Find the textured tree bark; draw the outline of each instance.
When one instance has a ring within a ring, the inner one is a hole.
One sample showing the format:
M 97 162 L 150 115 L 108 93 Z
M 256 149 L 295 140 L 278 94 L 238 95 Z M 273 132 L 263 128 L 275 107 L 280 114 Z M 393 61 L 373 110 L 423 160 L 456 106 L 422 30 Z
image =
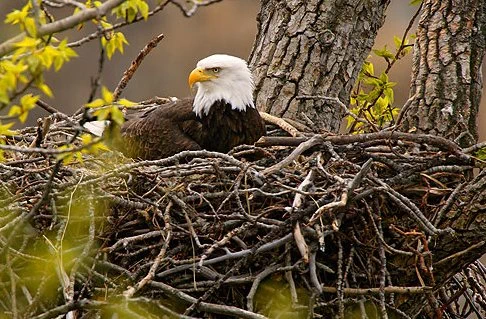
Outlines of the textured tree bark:
M 389 0 L 372 0 L 366 1 L 354 0 L 263 0 L 258 19 L 258 31 L 250 58 L 250 64 L 254 72 L 256 87 L 256 102 L 259 109 L 272 114 L 297 120 L 303 120 L 302 113 L 314 123 L 313 128 L 337 132 L 344 114 L 343 110 L 323 100 L 301 100 L 296 98 L 300 95 L 312 95 L 338 97 L 347 106 L 352 87 L 364 61 L 373 45 L 378 29 L 382 26 Z
M 260 110 L 296 120 L 302 120 L 302 112 L 314 123 L 314 128 L 338 132 L 344 111 L 321 99 L 301 101 L 297 96 L 305 95 L 337 97 L 348 105 L 349 95 L 361 66 L 373 44 L 377 31 L 383 23 L 385 9 L 390 1 L 320 0 L 262 0 L 262 7 L 258 19 L 258 32 L 249 63 L 254 71 L 256 86 L 256 101 Z M 455 141 L 464 147 L 474 144 L 477 139 L 477 114 L 481 95 L 482 79 L 480 69 L 486 46 L 486 2 L 482 0 L 424 0 L 422 13 L 418 28 L 414 54 L 410 96 L 416 96 L 403 118 L 403 129 L 442 136 Z M 430 245 L 434 247 L 432 262 L 434 277 L 428 285 L 439 289 L 454 275 L 484 254 L 486 247 L 486 173 L 482 173 L 467 184 L 455 197 L 439 225 L 439 229 L 452 228 L 456 233 L 445 232 L 430 239 Z M 426 296 L 408 296 L 399 308 L 412 317 L 422 314 L 426 303 Z M 411 268 L 409 274 L 397 273 L 394 279 L 401 284 L 413 286 L 420 285 L 415 270 Z M 389 258 L 389 262 L 394 265 L 413 264 L 407 257 Z M 391 214 L 390 223 L 396 218 Z
M 478 136 L 476 119 L 480 102 L 482 83 L 481 65 L 485 49 L 485 41 L 486 31 L 484 27 L 486 16 L 484 0 L 453 0 L 449 1 L 431 0 L 426 0 L 417 31 L 417 40 L 414 47 L 411 95 L 418 94 L 406 113 L 403 124 L 404 130 L 415 129 L 420 132 L 443 136 L 456 141 L 462 146 L 469 146 L 477 140 Z

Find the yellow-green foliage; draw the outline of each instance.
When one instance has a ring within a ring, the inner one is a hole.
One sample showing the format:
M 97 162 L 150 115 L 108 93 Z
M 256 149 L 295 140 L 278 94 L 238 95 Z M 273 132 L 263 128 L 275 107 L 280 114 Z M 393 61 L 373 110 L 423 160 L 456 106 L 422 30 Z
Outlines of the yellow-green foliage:
M 124 116 L 118 107 L 119 106 L 129 107 L 137 104 L 126 99 L 122 99 L 115 101 L 113 95 L 106 87 L 102 87 L 102 97 L 95 100 L 90 103 L 86 104 L 86 107 L 96 109 L 93 114 L 97 117 L 98 120 L 105 120 L 109 119 L 113 121 L 119 125 L 123 124 L 124 120 Z
M 19 120 L 23 123 L 26 121 L 29 111 L 33 109 L 34 108 L 36 104 L 35 103 L 39 100 L 39 96 L 34 96 L 30 93 L 21 97 L 19 105 L 15 105 L 11 106 L 11 107 L 8 114 L 10 116 L 18 116 Z
M 72 58 L 77 56 L 76 52 L 67 45 L 67 38 L 60 41 L 53 37 L 49 36 L 45 36 L 41 38 L 36 37 L 37 33 L 32 11 L 32 7 L 29 2 L 20 10 L 15 10 L 8 14 L 4 22 L 7 24 L 18 25 L 21 31 L 25 31 L 28 34 L 15 44 L 15 49 L 11 55 L 0 60 L 0 101 L 2 109 L 9 103 L 21 86 L 32 84 L 42 93 L 51 98 L 53 94 L 49 87 L 44 81 L 43 76 L 44 72 L 53 68 L 57 71 L 67 62 Z M 42 24 L 46 23 L 44 14 L 41 13 L 38 21 Z M 21 114 L 24 122 L 28 114 L 28 111 Z
M 121 125 L 124 121 L 124 117 L 123 113 L 120 109 L 120 107 L 129 107 L 137 104 L 126 99 L 120 99 L 116 101 L 114 99 L 113 93 L 103 86 L 101 92 L 103 96 L 85 105 L 86 107 L 94 109 L 93 115 L 96 116 L 98 121 L 109 120 L 113 121 L 115 125 Z M 79 137 L 82 143 L 79 147 L 69 144 L 60 146 L 59 149 L 65 151 L 57 156 L 58 160 L 62 160 L 65 165 L 70 163 L 75 159 L 81 164 L 83 161 L 83 154 L 92 154 L 96 155 L 102 151 L 108 150 L 107 146 L 103 143 L 103 138 L 94 137 L 90 134 L 84 134 Z
M 18 311 L 31 311 L 29 299 L 39 297 L 44 305 L 54 305 L 62 296 L 61 286 L 65 287 L 68 282 L 71 271 L 75 271 L 77 275 L 85 273 L 84 265 L 90 265 L 90 259 L 97 251 L 99 244 L 95 235 L 103 226 L 103 222 L 106 218 L 106 202 L 92 200 L 98 197 L 83 187 L 74 187 L 64 200 L 57 200 L 52 208 L 58 214 L 54 215 L 60 220 L 56 226 L 41 233 L 34 229 L 31 224 L 24 221 L 15 223 L 14 217 L 8 212 L 0 210 L 0 228 L 14 224 L 10 228 L 10 232 L 4 232 L 2 238 L 9 241 L 8 248 L 0 251 L 0 282 L 10 282 L 13 288 L 5 291 L 0 289 L 0 299 L 8 303 L 11 299 L 12 289 L 15 290 L 16 304 Z
M 128 44 L 128 42 L 122 32 L 111 32 L 108 41 L 106 36 L 101 39 L 102 46 L 106 48 L 107 55 L 110 60 L 111 58 L 116 51 L 117 50 L 121 53 L 123 54 L 124 50 L 124 44 Z
M 293 319 L 307 318 L 308 314 L 309 296 L 307 290 L 303 288 L 296 288 L 298 300 L 298 304 L 294 305 L 292 303 L 291 291 L 288 282 L 281 275 L 274 275 L 261 283 L 254 297 L 254 307 L 256 311 L 270 318 Z
M 35 20 L 32 16 L 32 7 L 31 2 L 28 2 L 22 9 L 18 10 L 17 9 L 8 14 L 5 20 L 5 23 L 10 24 L 17 25 L 30 36 L 35 36 L 37 34 Z M 39 18 L 41 23 L 45 23 L 45 15 L 46 14 L 42 13 Z
M 111 120 L 117 125 L 123 124 L 124 120 L 124 116 L 119 107 L 129 107 L 137 104 L 126 99 L 121 99 L 117 101 L 114 101 L 113 93 L 109 91 L 106 87 L 102 87 L 102 97 L 94 100 L 90 103 L 86 104 L 86 107 L 94 109 L 93 115 L 97 117 L 97 120 L 103 121 L 104 120 Z M 96 155 L 102 151 L 108 150 L 107 146 L 103 143 L 103 138 L 94 137 L 90 134 L 84 134 L 79 137 L 82 143 L 79 147 L 69 144 L 60 146 L 59 149 L 64 151 L 56 157 L 60 160 L 62 160 L 65 165 L 70 163 L 75 159 L 81 164 L 83 161 L 83 154 L 92 154 Z
M 394 82 L 390 82 L 386 73 L 381 73 L 379 77 L 374 75 L 374 67 L 371 62 L 367 61 L 363 64 L 363 68 L 358 77 L 357 91 L 353 92 L 351 99 L 351 112 L 359 116 L 364 117 L 380 128 L 393 121 L 393 120 L 398 113 L 399 109 L 393 106 L 394 100 L 394 94 L 393 87 L 397 84 Z M 360 129 L 365 125 L 361 122 L 357 122 L 355 128 L 357 132 L 364 132 Z M 354 121 L 353 117 L 348 117 L 348 126 L 351 126 Z
M 358 77 L 350 99 L 350 112 L 360 118 L 364 118 L 369 124 L 356 121 L 353 117 L 348 116 L 347 121 L 347 125 L 353 133 L 362 133 L 370 131 L 371 127 L 381 129 L 394 123 L 394 121 L 399 112 L 398 108 L 394 106 L 394 92 L 393 88 L 397 83 L 389 81 L 388 72 L 397 60 L 403 57 L 411 51 L 411 47 L 408 39 L 403 40 L 395 36 L 394 41 L 396 49 L 394 54 L 385 46 L 381 49 L 374 49 L 373 52 L 378 57 L 383 58 L 388 66 L 387 69 L 379 74 L 375 74 L 375 68 L 372 62 L 368 60 L 364 63 Z
M 0 56 L 0 111 L 7 109 L 8 116 L 0 124 L 0 144 L 5 144 L 5 136 L 15 134 L 15 131 L 7 131 L 1 128 L 9 128 L 17 121 L 25 123 L 31 110 L 35 108 L 38 101 L 46 97 L 52 97 L 54 93 L 44 79 L 45 72 L 50 70 L 59 71 L 65 63 L 78 55 L 69 43 L 67 38 L 58 39 L 57 36 L 62 36 L 62 33 L 56 33 L 56 37 L 44 32 L 38 32 L 39 28 L 52 22 L 56 22 L 55 17 L 47 15 L 43 10 L 35 9 L 33 4 L 35 0 L 30 0 L 24 5 L 5 15 L 4 23 L 18 27 L 18 36 L 11 38 L 16 40 L 7 55 Z M 92 23 L 104 31 L 101 35 L 101 44 L 105 49 L 107 57 L 111 58 L 116 51 L 123 53 L 124 47 L 128 42 L 123 33 L 114 30 L 113 21 L 109 20 L 107 16 L 101 16 L 91 20 L 87 19 L 79 22 L 74 28 L 82 28 L 85 23 Z M 149 7 L 145 0 L 127 0 L 111 11 L 113 18 L 131 22 L 139 15 L 145 19 L 148 19 Z M 103 92 L 104 108 L 98 112 L 100 118 L 109 118 L 119 123 L 123 122 L 123 115 L 115 105 L 109 109 L 105 92 Z M 88 0 L 83 4 L 87 9 L 101 6 L 104 2 Z M 130 105 L 128 100 L 120 100 L 117 105 Z M 80 13 L 83 9 L 77 7 L 73 11 L 73 15 Z M 4 151 L 0 149 L 0 160 L 4 160 Z
M 121 5 L 111 11 L 118 17 L 128 21 L 128 22 L 132 22 L 136 17 L 140 13 L 143 18 L 147 21 L 149 11 L 149 7 L 145 1 L 141 0 L 129 0 L 122 3 Z
M 83 154 L 91 154 L 95 155 L 103 151 L 108 150 L 107 146 L 103 143 L 101 138 L 95 138 L 90 134 L 83 134 L 80 138 L 82 142 L 82 146 L 76 147 L 70 144 L 63 145 L 59 147 L 59 150 L 64 150 L 65 152 L 59 154 L 57 157 L 58 160 L 62 160 L 64 165 L 71 163 L 75 158 L 79 163 L 83 163 Z
M 482 148 L 477 151 L 476 151 L 474 155 L 479 159 L 484 161 L 485 159 L 486 161 L 486 147 L 484 147 Z
M 0 120 L 0 143 L 1 145 L 5 144 L 5 137 L 8 136 L 12 136 L 18 134 L 14 131 L 10 130 L 10 128 L 15 124 L 13 123 L 2 124 Z M 5 160 L 4 155 L 4 151 L 0 149 L 0 162 L 2 162 Z

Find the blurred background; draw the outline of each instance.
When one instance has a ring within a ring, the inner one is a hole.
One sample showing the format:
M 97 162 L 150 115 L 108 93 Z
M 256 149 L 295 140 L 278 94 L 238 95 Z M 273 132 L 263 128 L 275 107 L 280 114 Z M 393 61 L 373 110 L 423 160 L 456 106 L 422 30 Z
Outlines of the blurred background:
M 206 7 L 200 7 L 193 17 L 187 19 L 175 5 L 168 5 L 164 10 L 149 18 L 147 22 L 142 21 L 121 30 L 125 35 L 129 43 L 123 55 L 116 53 L 111 60 L 105 59 L 101 82 L 111 90 L 115 88 L 123 73 L 146 43 L 161 32 L 166 36 L 160 43 L 146 58 L 122 94 L 127 99 L 138 101 L 157 96 L 172 96 L 183 97 L 191 94 L 187 85 L 187 76 L 198 60 L 214 53 L 225 53 L 247 58 L 251 50 L 256 32 L 256 17 L 259 10 L 259 0 L 225 0 Z M 47 82 L 55 92 L 55 97 L 45 101 L 68 114 L 76 110 L 87 101 L 91 88 L 90 81 L 97 74 L 100 45 L 98 40 L 94 40 L 76 49 L 79 56 L 68 63 L 58 72 L 50 72 L 47 77 Z M 409 1 L 392 1 L 388 9 L 385 25 L 380 31 L 375 43 L 375 48 L 381 48 L 386 44 L 391 51 L 394 51 L 393 35 L 401 36 L 417 8 L 408 5 Z M 411 54 L 397 63 L 390 72 L 390 80 L 399 83 L 395 88 L 395 106 L 401 106 L 407 100 L 410 80 Z M 0 2 L 0 15 L 2 19 L 14 8 L 20 8 L 19 0 L 4 1 Z M 95 30 L 87 25 L 84 29 L 67 33 L 69 41 L 76 41 Z M 3 24 L 0 28 L 0 42 L 15 34 L 17 28 L 6 28 Z M 486 130 L 485 112 L 480 112 L 480 140 L 485 140 Z M 46 115 L 42 109 L 30 114 L 28 124 L 34 124 L 37 117 Z M 371 60 L 375 65 L 375 74 L 385 69 L 380 60 L 372 56 Z M 149 0 L 152 9 L 156 4 L 156 0 Z M 71 13 L 73 9 L 66 9 L 65 14 Z

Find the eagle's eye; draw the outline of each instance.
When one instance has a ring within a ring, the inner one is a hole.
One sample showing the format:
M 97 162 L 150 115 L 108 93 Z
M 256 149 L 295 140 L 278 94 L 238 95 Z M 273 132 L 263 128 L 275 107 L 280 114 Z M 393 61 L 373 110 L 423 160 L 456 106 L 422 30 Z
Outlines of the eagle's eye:
M 220 68 L 216 67 L 211 69 L 213 73 L 219 73 L 220 72 Z

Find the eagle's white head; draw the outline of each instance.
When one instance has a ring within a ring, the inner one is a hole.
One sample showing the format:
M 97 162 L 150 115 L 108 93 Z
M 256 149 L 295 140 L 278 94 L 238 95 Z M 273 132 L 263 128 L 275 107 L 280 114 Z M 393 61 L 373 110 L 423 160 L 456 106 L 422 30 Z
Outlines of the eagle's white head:
M 254 108 L 253 97 L 254 84 L 251 73 L 245 60 L 233 56 L 221 54 L 216 54 L 200 60 L 197 64 L 195 69 L 190 73 L 189 80 L 189 85 L 192 89 L 193 85 L 197 85 L 197 92 L 194 101 L 193 110 L 197 116 L 207 115 L 213 103 L 219 100 L 223 100 L 231 104 L 232 108 L 241 111 L 245 111 L 247 107 Z

